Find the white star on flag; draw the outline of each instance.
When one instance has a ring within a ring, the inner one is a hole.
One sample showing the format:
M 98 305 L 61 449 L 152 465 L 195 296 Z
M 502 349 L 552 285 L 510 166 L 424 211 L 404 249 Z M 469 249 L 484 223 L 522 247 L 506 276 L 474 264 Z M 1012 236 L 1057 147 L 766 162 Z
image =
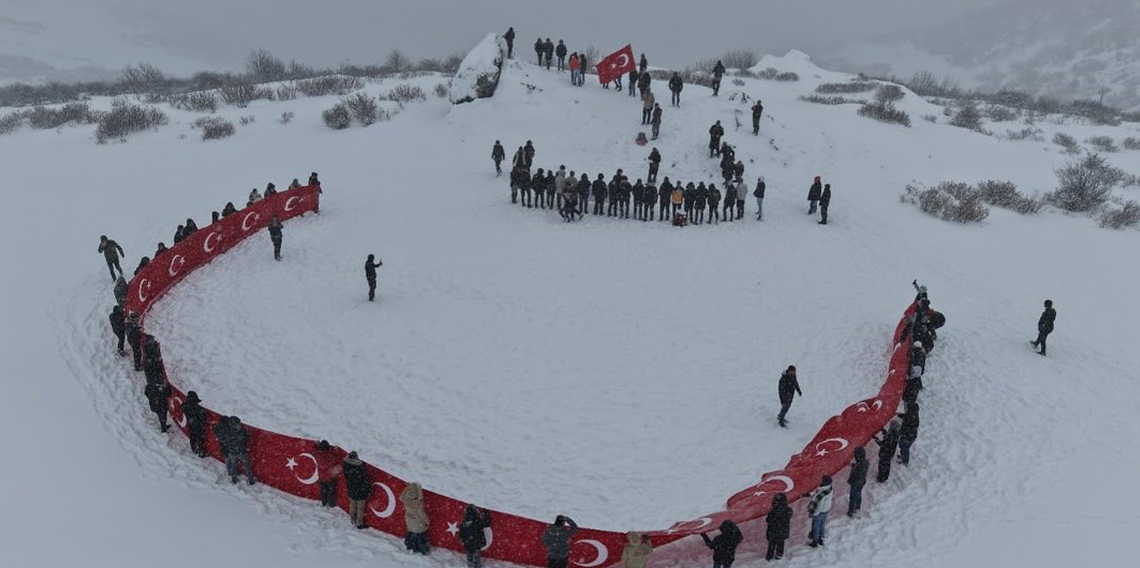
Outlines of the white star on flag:
M 295 469 L 298 465 L 295 460 L 295 459 L 291 457 L 291 458 L 288 459 L 285 467 L 290 470 L 291 470 Z
M 448 522 L 446 532 L 452 534 L 452 536 L 456 536 L 459 530 L 457 523 Z

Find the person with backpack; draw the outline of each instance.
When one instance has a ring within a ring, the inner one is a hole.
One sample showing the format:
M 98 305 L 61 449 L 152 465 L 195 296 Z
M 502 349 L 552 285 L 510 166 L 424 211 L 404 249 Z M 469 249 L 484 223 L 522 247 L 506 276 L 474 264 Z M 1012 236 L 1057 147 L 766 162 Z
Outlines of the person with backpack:
M 281 249 L 283 234 L 282 232 L 283 226 L 277 215 L 273 215 L 270 222 L 267 227 L 268 231 L 270 235 L 274 250 L 274 260 L 281 261 Z
M 181 411 L 185 424 L 192 453 L 200 457 L 208 457 L 206 446 L 207 414 L 201 403 L 200 399 L 195 391 L 188 391 L 181 407 Z
M 115 272 L 117 269 L 119 276 L 123 275 L 119 260 L 119 256 L 125 256 L 125 253 L 119 244 L 105 235 L 100 235 L 100 243 L 98 247 L 98 252 L 103 254 L 113 282 L 117 278 Z
M 720 120 L 717 120 L 715 124 L 709 129 L 710 140 L 708 145 L 709 149 L 709 157 L 717 156 L 721 156 L 721 138 L 725 132 Z
M 164 380 L 161 380 L 147 383 L 144 389 L 144 394 L 148 402 L 150 410 L 158 417 L 161 432 L 165 433 L 169 430 L 168 418 L 169 402 L 172 392 L 170 385 Z
M 492 152 L 492 160 L 494 161 L 497 174 L 497 176 L 501 176 L 502 171 L 501 164 L 505 159 L 505 150 L 498 139 L 496 140 Z
M 465 508 L 463 519 L 460 523 L 457 536 L 464 549 L 468 568 L 481 568 L 481 551 L 487 545 L 485 529 L 492 527 L 492 518 L 489 512 L 479 508 L 472 504 L 468 504 Z
M 904 466 L 909 466 L 910 454 L 910 450 L 917 438 L 920 422 L 919 410 L 920 410 L 919 404 L 915 401 L 906 403 L 906 412 L 900 415 L 901 423 L 899 430 L 899 462 Z
M 821 219 L 818 223 L 822 225 L 827 225 L 828 211 L 830 201 L 832 196 L 832 192 L 830 184 L 825 184 L 819 200 Z
M 743 535 L 737 525 L 730 520 L 724 520 L 720 525 L 720 534 L 710 540 L 706 533 L 701 533 L 702 539 L 708 548 L 713 549 L 713 568 L 731 568 L 735 558 L 735 551 L 743 539 Z
M 506 42 L 508 50 L 507 58 L 509 59 L 513 58 L 513 44 L 515 37 L 515 32 L 512 26 L 505 32 L 503 36 Z
M 781 493 L 774 495 L 770 510 L 765 519 L 767 527 L 766 534 L 768 545 L 765 557 L 768 561 L 781 559 L 784 552 L 785 541 L 790 537 L 790 524 L 793 512 L 787 501 L 787 496 Z
M 813 183 L 809 189 L 808 197 L 809 205 L 808 215 L 814 215 L 817 209 L 817 204 L 821 196 L 822 191 L 821 176 L 816 176 Z
M 358 529 L 363 529 L 367 526 L 364 521 L 367 500 L 372 494 L 372 484 L 367 467 L 358 457 L 358 453 L 352 450 L 342 462 L 342 474 L 345 480 L 346 490 L 349 501 L 349 515 L 354 526 Z
M 570 518 L 564 515 L 558 515 L 553 523 L 547 526 L 540 539 L 546 550 L 547 556 L 547 568 L 567 568 L 571 542 L 579 526 Z
M 249 485 L 253 485 L 256 481 L 252 471 L 252 464 L 249 452 L 249 434 L 239 418 L 235 416 L 225 416 L 214 426 L 214 434 L 224 458 L 227 472 L 231 479 L 231 483 L 237 484 L 239 472 L 243 468 Z
M 709 211 L 709 223 L 719 223 L 720 219 L 719 212 L 719 207 L 722 197 L 720 190 L 714 184 L 710 184 L 707 189 L 707 199 Z
M 869 465 L 864 448 L 858 447 L 853 450 L 854 460 L 850 467 L 848 476 L 849 492 L 849 500 L 847 512 L 847 517 L 852 517 L 861 509 L 862 499 L 862 492 L 866 482 Z
M 121 356 L 125 356 L 126 352 L 124 346 L 126 331 L 126 324 L 124 312 L 121 305 L 114 305 L 110 314 L 109 319 L 113 333 L 117 339 L 117 353 Z
M 567 48 L 562 39 L 560 39 L 555 49 L 555 53 L 558 59 L 557 70 L 561 72 L 566 70 L 565 64 L 567 53 Z
M 660 103 L 655 103 L 651 115 L 650 123 L 652 133 L 651 140 L 658 140 L 663 111 L 659 104 Z
M 752 195 L 756 198 L 757 210 L 757 215 L 756 219 L 759 221 L 762 220 L 763 202 L 766 191 L 766 185 L 764 176 L 759 176 L 756 187 Z
M 876 480 L 879 483 L 883 483 L 889 480 L 892 462 L 900 441 L 900 422 L 897 418 L 891 420 L 887 428 L 872 438 L 879 446 L 879 451 L 878 470 Z
M 753 131 L 754 136 L 758 135 L 760 126 L 760 122 L 763 110 L 763 106 L 761 100 L 756 100 L 755 104 L 751 107 Z
M 623 549 L 621 556 L 621 560 L 624 568 L 645 568 L 647 563 L 648 556 L 653 552 L 653 546 L 648 537 L 636 532 L 627 533 L 628 542 Z
M 368 301 L 374 301 L 377 282 L 377 274 L 376 269 L 383 266 L 382 260 L 376 262 L 374 254 L 369 254 L 366 260 L 364 267 L 368 289 Z
M 408 533 L 405 539 L 405 546 L 407 550 L 423 555 L 429 554 L 430 550 L 428 535 L 430 520 L 425 509 L 423 491 L 420 484 L 413 482 L 407 484 L 399 497 L 400 502 L 404 505 L 405 515 L 405 522 Z
M 674 72 L 669 81 L 668 86 L 672 94 L 671 103 L 673 107 L 680 107 L 680 94 L 683 89 L 683 81 L 677 72 Z
M 1039 333 L 1037 339 L 1029 343 L 1035 348 L 1040 347 L 1038 354 L 1046 356 L 1046 342 L 1048 335 L 1052 333 L 1056 316 L 1056 311 L 1053 307 L 1053 302 L 1047 299 L 1044 303 L 1044 310 L 1039 319 L 1038 326 Z
M 721 60 L 718 60 L 713 70 L 714 80 L 712 85 L 713 91 L 713 97 L 718 96 L 721 80 L 726 71 L 726 69 Z
M 778 383 L 778 393 L 781 409 L 778 415 L 778 421 L 779 427 L 787 428 L 786 417 L 788 412 L 796 394 L 803 396 L 796 374 L 796 367 L 792 364 L 781 376 Z
M 807 510 L 812 522 L 809 537 L 809 546 L 814 547 L 823 546 L 825 537 L 827 517 L 833 502 L 833 491 L 832 480 L 830 476 L 824 475 L 821 479 L 820 486 L 810 494 Z

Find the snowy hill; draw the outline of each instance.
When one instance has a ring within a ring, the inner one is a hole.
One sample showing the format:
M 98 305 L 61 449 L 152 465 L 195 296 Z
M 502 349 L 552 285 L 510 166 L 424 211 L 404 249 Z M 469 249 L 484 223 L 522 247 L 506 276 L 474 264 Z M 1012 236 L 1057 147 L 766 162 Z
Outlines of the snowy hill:
M 95 246 L 100 233 L 114 237 L 127 251 L 127 272 L 188 215 L 201 222 L 228 200 L 240 204 L 250 188 L 320 172 L 325 188 L 321 213 L 286 225 L 284 261 L 273 262 L 266 238 L 254 238 L 181 283 L 149 316 L 171 373 L 215 408 L 277 431 L 334 441 L 434 490 L 540 519 L 564 512 L 590 527 L 650 530 L 724 506 L 724 499 L 800 449 L 826 418 L 881 384 L 894 324 L 920 278 L 950 322 L 930 360 L 922 428 L 913 463 L 882 486 L 870 486 L 863 518 L 833 517 L 827 549 L 812 551 L 793 539 L 786 565 L 884 566 L 1067 565 L 1095 550 L 1106 566 L 1125 563 L 1127 538 L 1139 528 L 1136 492 L 1113 491 L 1140 462 L 1135 440 L 1138 364 L 1130 322 L 1139 318 L 1135 230 L 1107 231 L 1086 218 L 1049 211 L 1029 218 L 997 209 L 981 226 L 960 226 L 933 219 L 898 201 L 907 183 L 1008 178 L 1024 188 L 1048 190 L 1067 155 L 1049 142 L 1007 140 L 949 126 L 936 106 L 907 93 L 897 106 L 914 117 L 910 129 L 860 117 L 854 104 L 827 106 L 800 101 L 822 84 L 852 80 L 793 52 L 758 64 L 799 74 L 797 83 L 726 78 L 719 98 L 697 85 L 686 85 L 680 110 L 666 107 L 661 135 L 662 178 L 719 182 L 717 164 L 707 157 L 707 129 L 721 119 L 750 179 L 767 178 L 765 220 L 687 227 L 592 217 L 567 225 L 553 213 L 511 205 L 505 177 L 496 178 L 489 156 L 494 139 L 512 150 L 533 139 L 538 167 L 643 177 L 649 148 L 632 144 L 641 127 L 639 101 L 591 83 L 572 89 L 568 76 L 512 60 L 505 68 L 495 97 L 453 107 L 440 98 L 404 104 L 390 121 L 333 132 L 319 118 L 337 97 L 254 102 L 247 109 L 223 108 L 218 116 L 255 118 L 229 139 L 204 143 L 189 125 L 200 114 L 166 108 L 172 123 L 119 144 L 95 145 L 91 125 L 0 135 L 8 216 L 2 226 L 5 320 L 1 359 L 12 390 L 1 411 L 5 445 L 22 463 L 2 492 L 12 512 L 0 527 L 0 558 L 10 565 L 141 565 L 161 556 L 165 564 L 462 566 L 463 558 L 440 550 L 427 559 L 407 557 L 397 539 L 352 530 L 343 515 L 258 487 L 229 486 L 218 466 L 191 458 L 182 439 L 159 434 L 124 359 L 115 356 L 106 322 L 112 291 Z M 795 363 L 806 395 L 793 405 L 789 430 L 775 427 L 777 377 Z M 1054 117 L 1035 123 L 1045 141 L 1062 130 L 1078 137 L 1135 135 L 1136 125 L 1091 126 Z M 1042 299 L 1052 297 L 1061 313 L 1047 360 L 1028 350 Z M 805 216 L 807 187 L 815 174 L 834 185 L 830 225 Z M 650 566 L 689 566 L 708 553 L 690 540 L 655 553 Z M 367 303 L 359 264 L 373 251 L 384 260 L 379 305 Z M 736 124 L 741 92 L 765 102 L 761 136 Z M 763 566 L 763 530 L 750 527 L 736 566 Z M 440 76 L 368 83 L 372 95 L 406 82 L 431 92 Z M 1140 172 L 1140 152 L 1122 152 L 1109 158 L 1127 171 Z M 195 555 L 166 555 L 188 540 L 211 544 Z M 799 510 L 792 539 L 801 538 L 807 517 Z M 63 534 L 71 546 L 51 546 Z

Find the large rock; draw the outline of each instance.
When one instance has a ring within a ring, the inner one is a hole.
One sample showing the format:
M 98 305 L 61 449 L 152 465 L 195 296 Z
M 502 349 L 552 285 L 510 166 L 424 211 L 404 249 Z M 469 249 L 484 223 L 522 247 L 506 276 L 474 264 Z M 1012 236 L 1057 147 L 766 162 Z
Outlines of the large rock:
M 466 55 L 451 82 L 449 100 L 454 104 L 469 102 L 479 98 L 488 98 L 493 96 L 499 80 L 502 65 L 506 58 L 506 42 L 496 34 L 490 33 Z

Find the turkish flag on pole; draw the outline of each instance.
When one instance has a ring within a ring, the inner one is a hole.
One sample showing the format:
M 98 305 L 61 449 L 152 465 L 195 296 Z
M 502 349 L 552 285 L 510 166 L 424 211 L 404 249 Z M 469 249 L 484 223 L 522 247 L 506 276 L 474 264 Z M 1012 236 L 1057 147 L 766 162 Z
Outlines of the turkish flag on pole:
M 627 44 L 625 47 L 609 55 L 601 60 L 596 67 L 599 80 L 601 84 L 606 84 L 635 69 L 635 65 L 633 53 L 631 46 Z

